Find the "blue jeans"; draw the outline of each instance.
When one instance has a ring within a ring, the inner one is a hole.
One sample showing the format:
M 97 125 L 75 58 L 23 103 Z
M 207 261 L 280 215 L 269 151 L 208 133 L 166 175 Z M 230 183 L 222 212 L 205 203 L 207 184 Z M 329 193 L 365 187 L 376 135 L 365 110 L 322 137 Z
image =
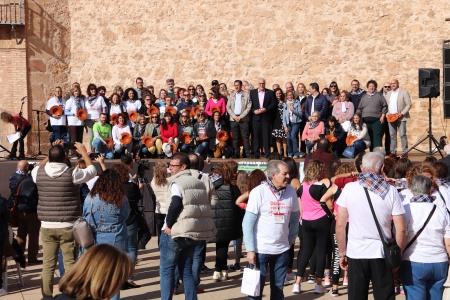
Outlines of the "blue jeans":
M 193 152 L 193 148 L 188 145 L 187 145 L 183 143 L 179 143 L 181 144 L 180 151 L 183 152 L 184 152 L 189 154 Z
M 206 154 L 206 151 L 209 147 L 209 141 L 204 141 L 200 143 L 195 150 L 195 154 L 196 153 L 203 155 Z
M 446 280 L 448 269 L 448 262 L 432 263 L 422 263 L 404 260 L 400 269 L 400 273 L 406 296 L 408 300 L 414 300 L 419 299 L 423 300 L 427 299 L 438 300 L 442 299 L 443 291 L 443 285 Z
M 62 137 L 67 131 L 66 126 L 60 125 L 52 125 L 53 132 L 51 136 L 50 135 L 50 140 L 52 143 L 56 141 L 57 140 L 62 139 Z
M 133 144 L 132 141 L 130 144 L 122 146 L 119 145 L 121 144 L 115 144 L 114 147 L 114 151 L 115 153 L 119 153 L 123 154 L 122 153 L 126 148 L 128 151 L 128 153 L 131 153 L 132 148 Z
M 307 140 L 308 141 L 304 141 L 306 142 L 307 154 L 309 158 L 310 160 L 311 158 L 311 154 L 312 156 L 311 151 L 312 149 L 315 145 L 315 143 L 313 143 Z
M 260 292 L 260 296 L 256 297 L 248 296 L 248 299 L 253 299 L 257 300 L 262 299 L 263 290 L 267 272 L 267 266 L 269 266 L 270 274 L 270 300 L 280 300 L 284 299 L 284 295 L 283 291 L 284 283 L 289 263 L 289 249 L 284 252 L 280 254 L 275 255 L 256 253 L 256 266 L 260 271 L 260 279 L 261 285 Z
M 366 143 L 362 140 L 356 140 L 353 145 L 355 148 L 355 156 L 361 152 L 364 152 L 367 147 Z
M 134 263 L 136 263 L 137 256 L 138 236 L 138 224 L 137 217 L 134 222 L 132 224 L 128 225 L 127 224 L 128 244 L 128 251 L 127 251 L 129 256 Z
M 106 157 L 108 159 L 113 159 L 114 157 L 113 151 L 105 148 L 101 140 L 99 139 L 95 139 L 92 144 L 96 151 L 96 152 L 100 153 Z
M 298 146 L 299 146 L 298 138 L 298 134 L 300 127 L 300 123 L 289 123 L 287 126 L 289 130 L 289 132 L 286 136 L 287 142 L 287 150 L 288 156 L 299 156 Z
M 192 272 L 194 279 L 195 286 L 198 286 L 200 283 L 200 272 L 204 264 L 203 255 L 203 251 L 205 250 L 206 246 L 206 242 L 204 241 L 200 241 L 198 245 L 197 245 L 195 249 L 193 261 Z
M 136 153 L 136 155 L 141 155 L 141 151 L 143 155 L 144 155 L 148 153 L 148 149 L 145 144 L 142 143 L 142 141 L 139 141 L 139 145 L 138 149 Z
M 59 277 L 62 278 L 65 273 L 64 263 L 62 251 L 63 250 L 59 249 L 58 260 L 58 267 L 60 275 Z
M 162 233 L 160 239 L 160 275 L 161 297 L 162 300 L 171 300 L 173 296 L 175 267 L 178 265 L 179 271 L 182 275 L 185 292 L 185 299 L 192 300 L 198 300 L 197 295 L 196 288 L 192 271 L 195 249 L 200 242 L 191 239 L 179 238 L 175 240 L 169 235 Z

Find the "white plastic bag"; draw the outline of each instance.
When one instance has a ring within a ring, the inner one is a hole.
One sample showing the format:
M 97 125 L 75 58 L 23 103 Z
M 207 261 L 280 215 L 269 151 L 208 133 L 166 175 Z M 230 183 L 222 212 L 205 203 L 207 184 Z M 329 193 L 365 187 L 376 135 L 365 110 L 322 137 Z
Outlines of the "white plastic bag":
M 251 296 L 260 296 L 260 271 L 255 269 L 245 268 L 244 271 L 242 283 L 241 288 L 241 293 Z
M 344 131 L 347 132 L 348 132 L 351 126 L 351 122 L 349 121 L 343 121 L 345 122 L 341 123 L 341 125 Z

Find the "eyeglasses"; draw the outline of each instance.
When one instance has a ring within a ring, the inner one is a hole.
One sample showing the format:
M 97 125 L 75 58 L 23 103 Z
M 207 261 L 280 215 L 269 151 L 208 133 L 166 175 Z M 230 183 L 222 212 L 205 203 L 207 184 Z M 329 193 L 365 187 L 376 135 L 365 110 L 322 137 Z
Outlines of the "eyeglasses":
M 150 118 L 155 119 L 159 118 L 157 117 L 159 116 L 153 116 Z
M 169 165 L 169 169 L 171 166 L 172 168 L 177 167 L 181 167 L 181 165 L 173 165 L 169 163 L 168 167 Z
M 392 87 L 388 86 L 384 86 L 385 89 L 390 89 Z
M 330 88 L 335 87 L 337 87 L 337 85 L 330 85 Z
M 320 116 L 314 115 L 311 116 L 314 118 L 318 118 Z
M 195 89 L 193 88 L 189 88 L 189 91 L 195 91 Z
M 189 96 L 189 94 L 183 94 L 183 96 Z
M 188 116 L 184 115 L 180 116 L 183 118 L 188 118 Z

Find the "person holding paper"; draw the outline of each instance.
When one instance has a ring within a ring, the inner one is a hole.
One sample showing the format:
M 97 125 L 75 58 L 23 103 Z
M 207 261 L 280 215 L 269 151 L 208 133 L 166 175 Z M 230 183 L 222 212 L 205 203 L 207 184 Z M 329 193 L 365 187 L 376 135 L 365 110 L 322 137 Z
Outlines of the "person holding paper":
M 0 116 L 1 120 L 6 123 L 10 123 L 14 125 L 15 131 L 20 135 L 19 139 L 15 140 L 11 149 L 11 154 L 6 157 L 10 159 L 16 158 L 17 146 L 19 144 L 19 158 L 20 160 L 25 158 L 24 151 L 24 140 L 26 136 L 31 129 L 31 125 L 29 121 L 20 115 L 18 114 L 11 114 L 7 112 L 2 112 Z

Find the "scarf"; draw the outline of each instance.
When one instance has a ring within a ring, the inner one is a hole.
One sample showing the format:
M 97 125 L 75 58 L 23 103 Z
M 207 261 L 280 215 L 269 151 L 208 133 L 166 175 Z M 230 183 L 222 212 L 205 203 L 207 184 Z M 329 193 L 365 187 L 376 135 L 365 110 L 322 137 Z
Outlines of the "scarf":
M 77 111 L 81 109 L 82 109 L 82 107 L 80 101 L 81 99 L 78 97 L 76 97 L 72 96 L 73 101 L 76 107 L 76 109 Z
M 145 130 L 146 126 L 146 124 L 142 125 L 143 124 L 139 124 L 139 132 L 140 136 L 144 135 Z
M 18 170 L 17 168 L 15 173 L 21 175 L 26 175 L 28 174 L 23 171 L 19 169 Z
M 439 186 L 443 186 L 447 188 L 450 188 L 450 182 L 446 179 L 438 179 L 438 182 Z
M 90 96 L 89 98 L 88 96 L 88 101 L 91 107 L 92 106 L 95 104 L 95 103 L 97 99 L 97 96 Z
M 117 124 L 118 128 L 122 128 L 126 125 L 123 124 Z
M 341 103 L 342 107 L 341 111 L 343 112 L 346 112 L 347 111 L 346 106 L 345 104 L 347 103 L 343 102 Z
M 309 129 L 313 129 L 317 127 L 319 124 L 319 122 L 314 122 L 310 121 L 309 125 Z
M 221 130 L 221 126 L 220 122 L 216 123 L 215 122 L 215 126 L 216 132 L 217 132 Z
M 378 174 L 370 173 L 361 173 L 359 176 L 358 181 L 360 185 L 364 187 L 383 198 L 386 196 L 389 190 L 390 186 L 383 176 Z
M 261 183 L 265 185 L 273 192 L 273 193 L 281 199 L 286 190 L 286 188 L 282 188 L 278 190 L 276 188 L 270 180 L 266 180 Z
M 356 92 L 355 94 L 352 89 L 351 93 L 350 91 L 351 94 L 356 95 L 354 94 L 359 95 L 360 95 L 365 92 L 363 89 L 359 88 Z
M 418 195 L 420 196 L 415 196 L 410 199 L 410 202 L 413 203 L 413 202 L 420 203 L 425 203 L 423 202 L 429 203 L 433 203 L 436 198 L 436 197 L 428 195 Z

